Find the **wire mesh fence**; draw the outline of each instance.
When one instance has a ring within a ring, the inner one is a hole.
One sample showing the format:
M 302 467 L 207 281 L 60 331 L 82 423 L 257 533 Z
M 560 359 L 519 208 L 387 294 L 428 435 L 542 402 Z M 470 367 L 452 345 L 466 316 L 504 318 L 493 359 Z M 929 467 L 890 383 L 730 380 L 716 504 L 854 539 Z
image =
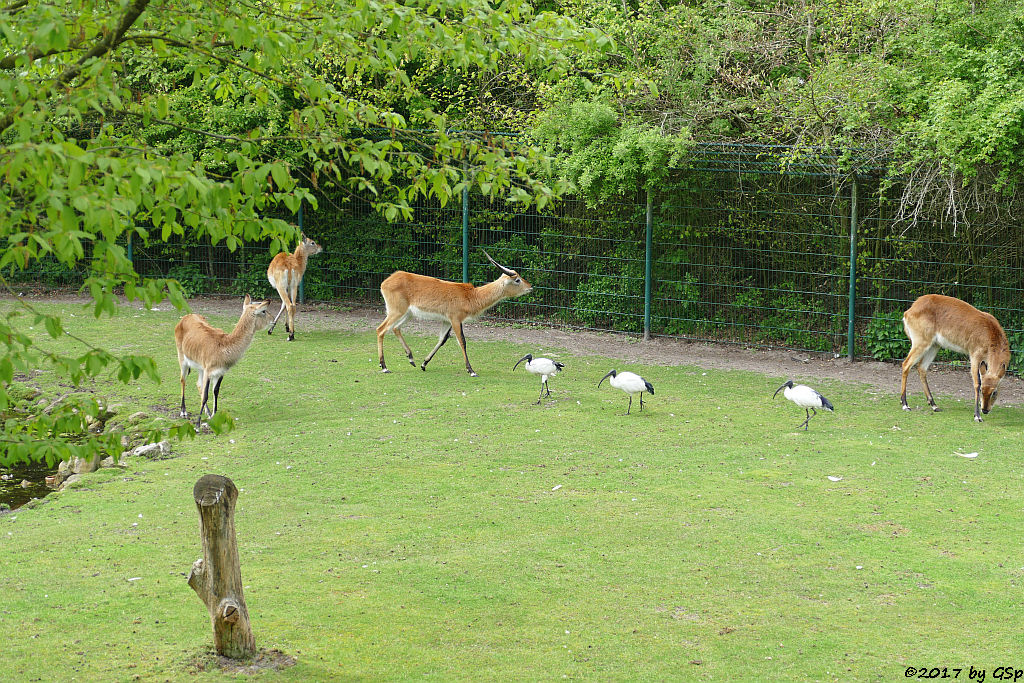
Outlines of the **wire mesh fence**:
M 324 248 L 310 260 L 303 286 L 306 301 L 341 301 L 382 307 L 379 283 L 396 269 L 452 280 L 489 281 L 498 275 L 480 249 L 485 249 L 499 262 L 518 270 L 535 287 L 530 295 L 502 303 L 491 312 L 493 318 L 708 341 L 749 344 L 884 359 L 901 359 L 910 347 L 899 320 L 914 298 L 927 292 L 953 295 L 992 313 L 1003 323 L 1015 352 L 1024 350 L 1024 317 L 1020 305 L 1024 281 L 1024 235 L 1008 221 L 981 220 L 957 231 L 939 221 L 897 222 L 894 205 L 877 178 L 865 173 L 855 187 L 818 167 L 785 159 L 786 148 L 710 144 L 698 149 L 689 167 L 679 172 L 668 189 L 596 204 L 572 197 L 542 211 L 525 211 L 471 194 L 464 203 L 417 205 L 411 219 L 388 223 L 366 201 L 319 193 L 317 208 L 305 207 L 301 227 Z M 266 244 L 249 244 L 231 253 L 226 247 L 179 239 L 133 245 L 133 260 L 140 275 L 176 277 L 190 294 L 275 295 L 265 276 L 271 256 Z M 53 268 L 34 274 L 59 286 L 73 283 L 76 275 Z M 1022 370 L 1018 353 L 1012 371 Z

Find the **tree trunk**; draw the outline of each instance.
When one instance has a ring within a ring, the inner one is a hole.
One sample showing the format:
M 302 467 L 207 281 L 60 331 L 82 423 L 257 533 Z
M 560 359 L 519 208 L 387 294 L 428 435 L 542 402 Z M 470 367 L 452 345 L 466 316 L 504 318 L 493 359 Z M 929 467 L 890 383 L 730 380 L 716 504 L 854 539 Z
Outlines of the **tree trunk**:
M 194 498 L 199 512 L 203 557 L 193 564 L 188 583 L 208 607 L 213 628 L 216 653 L 235 659 L 247 658 L 255 654 L 255 644 L 243 595 L 233 516 L 238 490 L 230 479 L 219 475 L 205 475 L 194 485 Z

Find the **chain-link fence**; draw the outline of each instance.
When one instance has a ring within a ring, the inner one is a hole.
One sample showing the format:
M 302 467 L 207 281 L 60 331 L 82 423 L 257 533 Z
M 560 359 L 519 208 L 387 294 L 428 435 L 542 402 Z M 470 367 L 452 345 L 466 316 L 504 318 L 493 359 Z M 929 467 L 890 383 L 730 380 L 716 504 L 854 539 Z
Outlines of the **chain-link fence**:
M 502 303 L 492 311 L 493 318 L 710 341 L 752 344 L 884 359 L 902 359 L 909 347 L 899 318 L 915 297 L 928 292 L 953 295 L 992 313 L 1003 323 L 1015 351 L 1024 350 L 1024 315 L 1020 304 L 1024 281 L 1024 234 L 1008 221 L 980 220 L 956 231 L 939 221 L 897 222 L 893 200 L 877 177 L 866 171 L 854 181 L 827 172 L 828 159 L 802 165 L 783 158 L 790 150 L 758 146 L 706 145 L 697 149 L 689 167 L 673 177 L 671 188 L 598 203 L 570 197 L 543 211 L 524 211 L 470 194 L 463 202 L 416 205 L 412 219 L 388 223 L 366 201 L 320 193 L 316 210 L 307 206 L 300 220 L 306 234 L 321 243 L 323 253 L 310 259 L 303 286 L 305 300 L 363 303 L 383 308 L 378 285 L 391 271 L 405 270 L 446 279 L 482 283 L 498 275 L 479 249 L 484 248 L 499 262 L 518 270 L 535 288 L 530 295 Z M 276 296 L 265 278 L 271 256 L 265 244 L 250 244 L 233 252 L 222 246 L 175 240 L 133 246 L 134 263 L 141 274 L 177 277 L 189 293 Z M 1021 370 L 1017 354 L 1012 370 Z

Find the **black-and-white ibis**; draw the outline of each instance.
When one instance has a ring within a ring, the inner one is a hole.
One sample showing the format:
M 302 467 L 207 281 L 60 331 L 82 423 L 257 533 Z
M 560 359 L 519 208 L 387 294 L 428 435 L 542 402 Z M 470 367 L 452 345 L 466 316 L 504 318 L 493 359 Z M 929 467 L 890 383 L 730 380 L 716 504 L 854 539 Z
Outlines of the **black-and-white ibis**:
M 629 394 L 629 402 L 626 415 L 630 412 L 633 393 L 640 393 L 640 409 L 642 412 L 643 406 L 643 394 L 645 391 L 654 396 L 654 389 L 650 382 L 636 374 L 631 372 L 626 372 L 618 373 L 613 369 L 600 380 L 597 386 L 600 387 L 601 383 L 607 378 L 612 386 L 621 390 Z
M 828 399 L 812 388 L 805 385 L 794 384 L 792 380 L 788 380 L 773 394 L 773 400 L 783 388 L 785 398 L 793 402 L 798 406 L 804 408 L 807 417 L 797 428 L 804 427 L 806 432 L 809 425 L 809 421 L 816 413 L 816 409 L 823 409 L 831 412 L 835 409 Z
M 565 367 L 563 363 L 557 362 L 547 358 L 533 358 L 532 354 L 527 354 L 514 365 L 513 372 L 521 362 L 526 361 L 525 369 L 530 373 L 541 376 L 541 392 L 536 404 L 540 404 L 543 397 L 551 395 L 547 385 L 548 378 L 554 376 Z

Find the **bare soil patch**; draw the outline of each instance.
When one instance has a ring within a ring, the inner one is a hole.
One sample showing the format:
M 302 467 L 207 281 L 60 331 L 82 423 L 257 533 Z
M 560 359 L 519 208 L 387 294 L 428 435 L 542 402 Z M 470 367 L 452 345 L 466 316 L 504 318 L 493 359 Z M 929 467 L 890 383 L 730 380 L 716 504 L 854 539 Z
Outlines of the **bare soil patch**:
M 293 666 L 296 662 L 295 658 L 275 649 L 261 650 L 250 659 L 242 660 L 233 659 L 210 652 L 196 658 L 192 664 L 193 671 L 198 672 L 220 671 L 231 674 L 252 676 L 267 671 L 277 671 Z
M 850 361 L 844 357 L 738 344 L 714 344 L 660 336 L 645 342 L 635 335 L 536 325 L 507 324 L 484 320 L 466 325 L 467 341 L 505 341 L 522 345 L 525 352 L 540 353 L 559 348 L 572 355 L 602 356 L 627 362 L 661 365 L 684 365 L 707 369 L 752 371 L 765 375 L 780 384 L 788 379 L 810 383 L 818 379 L 849 381 L 866 384 L 895 396 L 899 392 L 900 364 L 865 360 Z M 297 341 L 305 331 L 318 330 L 372 331 L 384 318 L 383 307 L 351 306 L 340 304 L 301 304 L 296 317 Z M 928 371 L 930 385 L 936 394 L 973 401 L 973 389 L 968 369 L 934 364 Z M 241 300 L 236 297 L 201 297 L 189 301 L 193 312 L 211 315 L 230 315 L 241 312 Z M 1024 380 L 1008 375 L 999 386 L 999 405 L 1017 405 L 1024 403 Z M 438 323 L 410 320 L 402 329 L 415 334 L 436 335 L 441 331 Z M 89 298 L 73 295 L 27 294 L 26 299 L 88 303 Z M 908 381 L 908 394 L 915 398 L 914 405 L 924 406 L 923 393 L 915 371 Z M 396 338 L 390 334 L 385 346 L 386 358 L 406 362 Z M 424 347 L 413 349 L 419 359 L 430 350 Z M 281 301 L 271 300 L 271 311 L 275 316 Z M 164 303 L 158 309 L 171 310 L 170 304 Z M 275 333 L 284 335 L 283 328 Z

